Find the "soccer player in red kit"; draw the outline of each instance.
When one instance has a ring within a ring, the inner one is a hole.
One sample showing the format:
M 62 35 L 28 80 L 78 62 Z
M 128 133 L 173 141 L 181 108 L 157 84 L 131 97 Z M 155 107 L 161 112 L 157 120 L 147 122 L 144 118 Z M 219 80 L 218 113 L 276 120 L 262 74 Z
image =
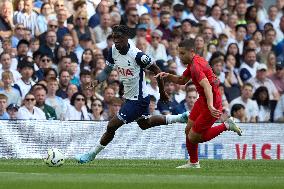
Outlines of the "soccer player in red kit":
M 195 53 L 194 43 L 193 39 L 183 40 L 179 45 L 179 55 L 182 62 L 186 65 L 188 65 L 182 76 L 178 76 L 163 72 L 156 75 L 156 77 L 160 76 L 173 82 L 182 85 L 186 84 L 191 79 L 195 86 L 199 94 L 199 97 L 190 113 L 185 131 L 186 135 L 186 146 L 190 156 L 190 159 L 188 163 L 176 168 L 201 168 L 198 159 L 198 143 L 202 143 L 210 140 L 214 138 L 224 131 L 229 130 L 236 132 L 240 137 L 242 133 L 241 129 L 234 123 L 233 119 L 227 116 L 225 122 L 217 126 L 212 127 L 215 122 L 219 119 L 222 114 L 222 100 L 219 88 L 219 81 L 206 60 Z

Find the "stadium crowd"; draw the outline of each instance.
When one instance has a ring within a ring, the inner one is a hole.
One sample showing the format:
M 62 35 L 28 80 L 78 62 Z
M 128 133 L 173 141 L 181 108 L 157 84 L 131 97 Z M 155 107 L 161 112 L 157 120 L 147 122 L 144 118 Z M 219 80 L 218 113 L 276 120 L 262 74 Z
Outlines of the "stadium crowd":
M 119 80 L 119 75 L 124 73 L 120 70 L 113 70 L 106 81 L 93 88 L 90 87 L 91 80 L 104 69 L 109 49 L 113 44 L 112 37 L 112 25 L 125 24 L 130 30 L 130 42 L 151 57 L 162 70 L 173 74 L 182 75 L 186 68 L 180 60 L 178 54 L 178 45 L 180 41 L 190 38 L 194 38 L 196 51 L 207 60 L 220 81 L 220 89 L 223 95 L 224 112 L 231 114 L 238 122 L 284 122 L 284 0 L 278 0 L 265 9 L 263 0 L 101 0 L 1 0 L 0 5 L 0 81 L 0 119 L 95 120 L 110 120 L 119 110 L 123 102 L 123 85 Z M 153 73 L 146 72 L 147 89 L 152 98 L 149 107 L 151 115 L 164 114 L 178 114 L 191 110 L 198 96 L 194 85 L 190 82 L 184 86 L 180 86 L 165 80 L 165 89 L 171 100 L 167 103 L 160 102 L 158 85 Z

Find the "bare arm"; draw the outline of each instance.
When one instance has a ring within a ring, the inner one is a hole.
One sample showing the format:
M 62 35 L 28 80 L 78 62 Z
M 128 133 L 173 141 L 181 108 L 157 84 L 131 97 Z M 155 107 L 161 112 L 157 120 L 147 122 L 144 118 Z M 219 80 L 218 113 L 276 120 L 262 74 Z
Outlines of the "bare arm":
M 165 72 L 161 72 L 155 76 L 156 78 L 161 77 L 161 78 L 165 78 L 170 81 L 177 84 L 181 85 L 185 85 L 189 80 L 190 79 L 184 76 L 179 76 L 171 74 Z
M 198 83 L 203 87 L 207 102 L 207 105 L 210 111 L 212 116 L 216 118 L 219 118 L 221 114 L 221 112 L 214 107 L 213 104 L 213 96 L 212 87 L 209 82 L 207 78 L 204 78 Z
M 161 96 L 161 99 L 164 101 L 168 101 L 169 97 L 167 95 L 164 90 L 164 82 L 162 78 L 163 77 L 156 77 L 158 84 L 159 88 L 159 92 Z M 155 64 L 153 64 L 147 69 L 151 71 L 156 75 L 159 75 L 157 74 L 161 73 L 161 71 L 159 67 Z

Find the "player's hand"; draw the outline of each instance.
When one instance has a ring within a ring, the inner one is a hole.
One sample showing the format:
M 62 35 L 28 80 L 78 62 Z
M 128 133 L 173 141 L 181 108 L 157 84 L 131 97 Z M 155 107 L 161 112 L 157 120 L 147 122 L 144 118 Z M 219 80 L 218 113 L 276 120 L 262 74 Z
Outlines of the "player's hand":
M 162 92 L 161 94 L 160 92 L 160 100 L 164 103 L 170 102 L 169 101 L 169 97 L 167 93 L 166 92 Z
M 157 78 L 161 77 L 159 78 L 164 78 L 168 76 L 170 74 L 165 72 L 161 72 L 159 73 L 153 77 Z
M 212 116 L 218 119 L 219 119 L 220 115 L 221 117 L 222 112 L 218 110 L 213 106 L 208 106 L 209 109 Z

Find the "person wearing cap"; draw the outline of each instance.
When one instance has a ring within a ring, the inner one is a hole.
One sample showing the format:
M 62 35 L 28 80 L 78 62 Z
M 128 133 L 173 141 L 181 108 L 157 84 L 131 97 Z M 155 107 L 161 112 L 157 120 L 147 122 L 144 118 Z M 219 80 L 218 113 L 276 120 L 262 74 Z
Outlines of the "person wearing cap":
M 9 114 L 10 120 L 14 120 L 17 119 L 17 114 L 19 107 L 17 104 L 10 104 L 7 108 L 7 113 Z
M 267 66 L 264 64 L 259 64 L 257 67 L 257 69 L 256 76 L 247 81 L 252 84 L 253 88 L 253 92 L 258 88 L 261 86 L 265 86 L 268 89 L 269 93 L 270 100 L 279 100 L 280 96 L 279 93 L 271 79 L 270 80 L 267 76 Z
M 0 120 L 6 120 L 10 119 L 9 114 L 6 112 L 7 104 L 8 97 L 6 95 L 2 94 L 0 94 Z
M 280 94 L 284 94 L 284 61 L 280 62 L 277 62 L 276 65 L 276 72 L 270 76 L 269 75 L 269 79 L 271 79 Z
M 120 25 L 113 28 L 113 34 L 114 44 L 109 52 L 109 56 L 106 62 L 106 66 L 103 71 L 98 74 L 93 82 L 92 87 L 97 85 L 100 82 L 105 81 L 113 69 L 117 69 L 120 76 L 120 80 L 124 86 L 124 95 L 125 101 L 119 111 L 108 123 L 106 131 L 101 138 L 99 143 L 93 148 L 85 154 L 79 155 L 76 156 L 76 160 L 80 163 L 86 163 L 95 159 L 96 155 L 106 147 L 114 138 L 116 130 L 123 125 L 136 120 L 142 131 L 163 123 L 160 123 L 157 117 L 148 117 L 149 113 L 149 107 L 150 99 L 149 95 L 146 91 L 146 85 L 144 69 L 147 69 L 157 74 L 161 71 L 151 58 L 142 52 L 129 42 L 129 28 L 124 25 Z M 169 98 L 167 94 L 165 93 L 163 80 L 159 77 L 157 78 L 160 94 L 160 100 L 167 102 Z
M 34 73 L 34 63 L 30 57 L 24 57 L 22 61 L 18 64 L 20 72 L 22 76 L 19 80 L 15 82 L 14 87 L 14 88 L 18 89 L 20 93 L 22 98 L 24 98 L 26 94 L 30 91 L 31 88 L 35 83 L 32 78 L 32 77 Z

